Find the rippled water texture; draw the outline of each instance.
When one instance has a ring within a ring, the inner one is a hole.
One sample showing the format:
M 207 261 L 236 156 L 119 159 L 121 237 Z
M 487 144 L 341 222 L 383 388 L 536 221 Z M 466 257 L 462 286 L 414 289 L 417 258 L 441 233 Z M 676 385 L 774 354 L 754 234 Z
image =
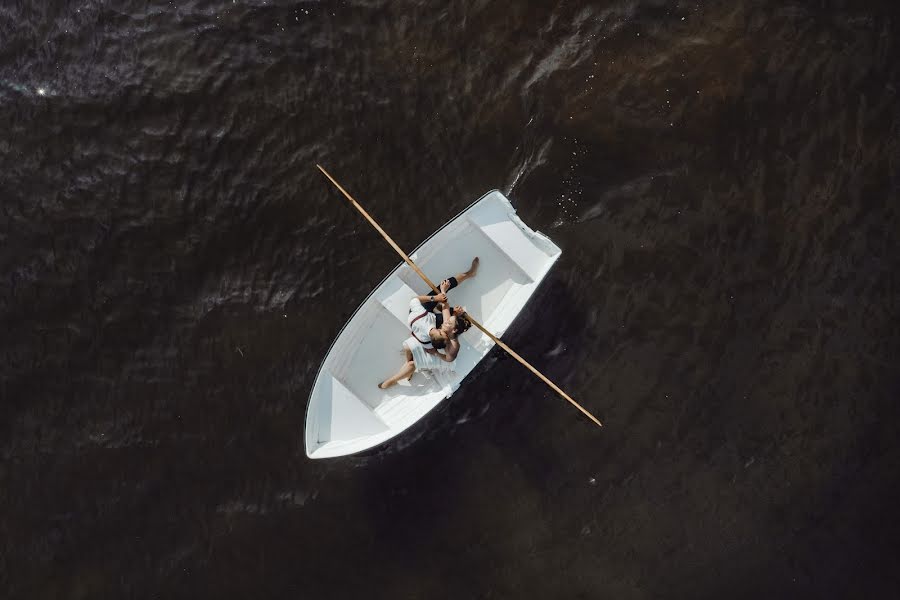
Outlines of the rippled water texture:
M 8 0 L 0 5 L 0 451 L 0 596 L 16 598 L 888 598 L 900 587 L 900 485 L 898 337 L 900 62 L 897 2 L 457 2 L 372 2 Z M 307 399 L 319 362 L 351 311 L 399 260 L 313 167 L 323 163 L 407 249 L 483 193 L 498 187 L 510 196 L 524 220 L 563 247 L 562 258 L 505 340 L 608 424 L 600 431 L 504 355 L 491 354 L 458 394 L 409 432 L 368 456 L 313 462 L 305 458 L 302 434 Z

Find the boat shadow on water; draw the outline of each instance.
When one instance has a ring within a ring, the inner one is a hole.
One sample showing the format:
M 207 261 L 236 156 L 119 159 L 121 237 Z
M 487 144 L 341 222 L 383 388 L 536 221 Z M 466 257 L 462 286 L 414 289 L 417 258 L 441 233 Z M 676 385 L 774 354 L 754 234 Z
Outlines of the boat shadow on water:
M 495 347 L 470 374 L 457 392 L 407 431 L 372 450 L 349 457 L 355 467 L 365 468 L 367 496 L 380 499 L 373 504 L 373 510 L 395 514 L 402 512 L 410 528 L 427 527 L 436 512 L 455 511 L 456 495 L 465 482 L 485 476 L 486 463 L 493 461 L 500 469 L 515 469 L 526 488 L 543 491 L 564 486 L 571 476 L 564 445 L 557 442 L 573 424 L 594 427 L 554 392 L 504 351 Z M 504 341 L 564 390 L 574 381 L 582 353 L 578 350 L 588 342 L 585 307 L 577 303 L 564 282 L 551 276 L 545 281 L 503 337 Z M 414 515 L 422 515 L 419 523 Z

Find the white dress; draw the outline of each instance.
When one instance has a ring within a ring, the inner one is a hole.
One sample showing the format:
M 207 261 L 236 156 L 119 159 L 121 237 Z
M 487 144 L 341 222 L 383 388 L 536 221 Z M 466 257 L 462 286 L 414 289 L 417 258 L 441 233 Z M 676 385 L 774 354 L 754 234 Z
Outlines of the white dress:
M 417 372 L 428 371 L 435 373 L 452 373 L 455 362 L 446 362 L 436 355 L 427 353 L 425 349 L 432 349 L 433 346 L 430 341 L 429 333 L 436 323 L 436 316 L 432 313 L 427 313 L 422 317 L 417 319 L 425 310 L 416 297 L 410 301 L 408 319 L 412 335 L 402 343 L 412 354 Z M 420 339 L 429 341 L 423 344 Z

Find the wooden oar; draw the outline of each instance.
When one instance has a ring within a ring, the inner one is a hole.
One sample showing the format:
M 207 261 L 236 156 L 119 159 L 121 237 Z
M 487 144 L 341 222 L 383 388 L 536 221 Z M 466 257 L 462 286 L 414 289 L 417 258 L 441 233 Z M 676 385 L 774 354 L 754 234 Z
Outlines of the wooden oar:
M 555 384 L 515 352 L 507 345 L 497 337 L 486 329 L 466 312 L 466 318 L 481 331 L 505 351 L 536 375 L 550 387 L 594 422 L 597 426 L 602 427 L 602 423 Z M 364 209 L 322 166 L 317 164 L 317 168 L 329 179 L 395 250 L 403 259 L 432 289 L 436 294 L 441 292 L 437 287 L 401 249 L 392 239 Z

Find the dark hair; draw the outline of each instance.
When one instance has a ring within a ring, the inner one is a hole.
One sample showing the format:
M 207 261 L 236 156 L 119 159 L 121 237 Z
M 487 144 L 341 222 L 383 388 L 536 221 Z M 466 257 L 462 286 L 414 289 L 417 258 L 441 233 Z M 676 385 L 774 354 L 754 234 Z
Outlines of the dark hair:
M 471 322 L 467 317 L 463 315 L 457 316 L 455 332 L 458 334 L 464 333 L 466 331 L 471 327 Z
M 437 341 L 432 340 L 432 344 L 435 349 L 444 349 L 446 345 L 444 341 L 443 340 Z

